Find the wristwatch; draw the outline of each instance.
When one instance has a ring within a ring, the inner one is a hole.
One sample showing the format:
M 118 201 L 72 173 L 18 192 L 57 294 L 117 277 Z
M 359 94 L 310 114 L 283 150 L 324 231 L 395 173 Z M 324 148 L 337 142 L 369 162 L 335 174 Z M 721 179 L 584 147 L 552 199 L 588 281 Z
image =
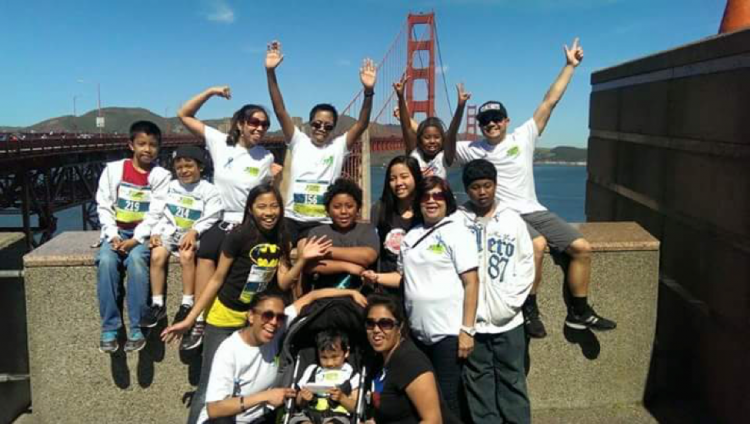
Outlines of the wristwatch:
M 460 329 L 462 331 L 469 335 L 469 336 L 474 337 L 476 333 L 476 328 L 472 326 L 473 327 L 464 326 L 462 325 Z

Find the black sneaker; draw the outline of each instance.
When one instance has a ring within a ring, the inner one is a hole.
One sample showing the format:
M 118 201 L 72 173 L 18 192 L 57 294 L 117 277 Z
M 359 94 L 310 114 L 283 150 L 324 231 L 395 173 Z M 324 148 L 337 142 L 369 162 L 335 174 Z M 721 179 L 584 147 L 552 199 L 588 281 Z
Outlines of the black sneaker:
M 205 321 L 197 321 L 194 325 L 190 332 L 183 337 L 180 346 L 180 350 L 191 350 L 196 348 L 201 345 L 205 328 Z
M 166 306 L 164 305 L 161 306 L 157 305 L 150 305 L 147 309 L 141 319 L 140 323 L 140 327 L 151 328 L 155 327 L 158 323 L 160 321 L 166 317 Z
M 528 302 L 524 304 L 522 309 L 524 318 L 524 325 L 526 333 L 533 338 L 543 338 L 547 336 L 547 333 L 544 325 L 540 318 L 540 314 L 537 305 L 531 302 Z
M 104 331 L 101 336 L 100 341 L 99 351 L 103 353 L 113 353 L 118 350 L 119 346 L 117 339 L 117 331 Z
M 191 305 L 181 304 L 177 312 L 174 317 L 174 319 L 172 323 L 173 325 L 184 320 L 189 314 L 190 310 L 191 312 L 192 307 Z
M 139 351 L 144 348 L 146 344 L 146 340 L 143 334 L 139 329 L 135 329 L 137 330 L 132 330 L 124 346 L 124 352 L 135 352 Z
M 571 328 L 579 330 L 592 329 L 590 330 L 603 331 L 612 330 L 616 328 L 616 323 L 613 321 L 600 316 L 589 306 L 586 312 L 582 315 L 576 315 L 570 308 L 564 324 Z

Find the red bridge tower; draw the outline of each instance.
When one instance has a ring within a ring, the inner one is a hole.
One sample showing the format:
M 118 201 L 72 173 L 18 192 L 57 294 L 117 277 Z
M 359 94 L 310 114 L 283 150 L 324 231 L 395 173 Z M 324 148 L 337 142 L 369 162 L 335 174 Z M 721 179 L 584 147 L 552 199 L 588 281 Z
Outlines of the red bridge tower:
M 407 104 L 413 117 L 417 113 L 425 113 L 427 117 L 435 116 L 435 37 L 434 12 L 425 14 L 408 14 L 407 66 L 406 72 L 409 79 L 405 87 Z M 414 83 L 418 80 L 425 80 L 427 88 L 427 100 L 414 100 Z M 414 26 L 427 25 L 427 31 L 428 38 L 417 39 Z M 426 68 L 423 60 L 419 60 L 415 69 L 415 55 L 421 55 L 423 50 L 429 55 Z

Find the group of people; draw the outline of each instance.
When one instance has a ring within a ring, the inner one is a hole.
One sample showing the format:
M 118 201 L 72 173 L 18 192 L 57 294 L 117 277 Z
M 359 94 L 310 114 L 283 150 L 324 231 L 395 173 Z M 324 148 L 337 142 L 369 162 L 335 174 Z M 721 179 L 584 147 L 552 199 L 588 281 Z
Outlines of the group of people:
M 568 260 L 566 279 L 571 296 L 565 325 L 575 329 L 610 330 L 616 323 L 598 315 L 587 302 L 591 248 L 581 234 L 537 202 L 533 177 L 533 149 L 584 54 L 577 41 L 565 48 L 566 64 L 531 119 L 510 133 L 507 113 L 500 101 L 483 103 L 477 115 L 484 139 L 473 142 L 456 142 L 462 113 L 471 95 L 458 85 L 458 106 L 447 132 L 439 117 L 413 123 L 404 96 L 405 79 L 394 84 L 407 155 L 397 156 L 387 166 L 382 195 L 371 209 L 371 224 L 357 221 L 363 206 L 362 188 L 340 175 L 347 156 L 369 124 L 377 69 L 366 59 L 359 73 L 365 96 L 357 122 L 343 134 L 333 138 L 339 115 L 331 104 L 316 104 L 309 113 L 309 135 L 295 126 L 285 107 L 275 71 L 283 61 L 280 42 L 269 43 L 265 60 L 270 97 L 291 157 L 283 195 L 279 189 L 280 165 L 274 164 L 273 155 L 260 144 L 271 123 L 265 108 L 249 103 L 232 116 L 228 134 L 210 127 L 194 116 L 210 97 L 232 98 L 229 87 L 211 87 L 187 101 L 177 114 L 187 129 L 204 140 L 208 153 L 195 146 L 178 148 L 172 156 L 173 174 L 155 164 L 162 136 L 156 124 L 140 120 L 130 128 L 131 158 L 107 164 L 100 179 L 97 197 L 102 243 L 97 259 L 99 308 L 102 321 L 100 351 L 117 352 L 123 323 L 119 306 L 121 270 L 127 270 L 126 294 L 129 323 L 124 351 L 138 351 L 147 344 L 142 328 L 153 328 L 167 316 L 164 295 L 168 257 L 177 255 L 182 267 L 183 297 L 173 322 L 161 334 L 162 341 L 180 340 L 180 349 L 189 350 L 202 345 L 202 370 L 187 422 L 209 422 L 228 416 L 240 423 L 272 420 L 273 410 L 290 399 L 303 410 L 291 422 L 343 422 L 352 414 L 359 392 L 370 391 L 374 422 L 530 422 L 530 406 L 524 370 L 525 338 L 546 336 L 535 301 L 545 248 Z M 329 297 L 348 297 L 366 309 L 364 331 L 372 349 L 380 359 L 370 388 L 357 387 L 356 371 L 347 362 L 350 336 L 334 329 L 316 335 L 317 365 L 306 370 L 298 382 L 335 381 L 336 385 L 316 394 L 300 383 L 293 388 L 275 388 L 280 343 L 290 322 L 311 302 Z M 448 168 L 459 164 L 469 203 L 459 206 L 447 181 Z M 200 175 L 209 160 L 213 166 L 213 184 Z

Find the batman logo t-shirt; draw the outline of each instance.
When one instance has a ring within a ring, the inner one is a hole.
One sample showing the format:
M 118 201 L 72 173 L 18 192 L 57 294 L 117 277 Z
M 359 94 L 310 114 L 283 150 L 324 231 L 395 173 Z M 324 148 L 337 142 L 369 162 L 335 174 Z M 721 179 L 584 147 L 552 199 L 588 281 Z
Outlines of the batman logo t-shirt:
M 275 284 L 276 271 L 282 256 L 281 248 L 274 240 L 270 240 L 260 234 L 253 234 L 249 231 L 240 228 L 228 234 L 222 247 L 224 253 L 234 258 L 234 260 L 224 283 L 219 291 L 218 296 L 223 305 L 233 310 L 243 312 L 249 310 L 248 305 L 252 300 L 255 294 L 266 290 L 270 284 Z M 251 239 L 256 239 L 252 242 L 247 242 Z

